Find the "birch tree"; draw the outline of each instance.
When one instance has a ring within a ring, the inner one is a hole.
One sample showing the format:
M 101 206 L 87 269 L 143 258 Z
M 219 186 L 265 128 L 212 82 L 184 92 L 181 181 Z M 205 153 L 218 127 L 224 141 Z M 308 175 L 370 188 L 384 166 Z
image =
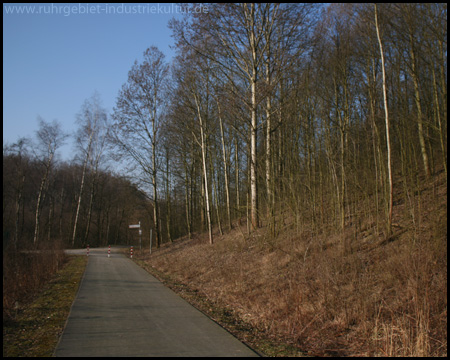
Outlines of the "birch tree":
M 392 221 L 393 195 L 393 182 L 392 177 L 391 154 L 391 146 L 390 137 L 389 120 L 388 105 L 386 85 L 385 61 L 383 48 L 378 21 L 378 15 L 377 6 L 374 2 L 374 8 L 375 24 L 376 32 L 380 50 L 381 63 L 382 71 L 382 78 L 383 96 L 384 102 L 385 122 L 386 134 L 387 156 L 388 175 L 389 183 L 389 195 L 388 218 L 388 235 L 391 231 Z
M 212 4 L 206 14 L 192 14 L 192 23 L 189 25 L 174 21 L 172 24 L 178 43 L 190 46 L 199 54 L 209 59 L 218 65 L 217 69 L 221 77 L 232 86 L 232 93 L 241 97 L 246 105 L 249 113 L 248 131 L 249 153 L 249 179 L 252 228 L 259 227 L 258 192 L 258 133 L 263 125 L 257 111 L 261 103 L 266 98 L 266 119 L 267 123 L 266 142 L 266 184 L 270 205 L 273 201 L 271 169 L 271 134 L 273 130 L 271 124 L 271 99 L 269 94 L 282 76 L 273 77 L 274 68 L 278 70 L 278 75 L 287 70 L 299 54 L 298 50 L 302 48 L 308 36 L 303 25 L 310 22 L 309 16 L 314 6 L 301 4 L 290 5 L 251 3 L 242 4 Z M 196 40 L 207 37 L 212 45 L 205 48 L 198 47 Z M 303 41 L 298 41 L 303 37 Z
M 204 199 L 204 207 L 210 244 L 213 244 L 212 223 L 211 181 L 212 177 L 207 175 L 211 173 L 208 169 L 208 139 L 210 132 L 211 115 L 210 110 L 212 103 L 212 94 L 211 73 L 212 71 L 209 60 L 204 58 L 196 58 L 192 50 L 186 49 L 185 58 L 178 58 L 174 70 L 177 77 L 176 101 L 183 105 L 187 119 L 181 121 L 182 131 L 188 130 L 189 135 L 185 135 L 184 138 L 190 139 L 194 146 L 199 146 L 200 154 L 202 192 Z M 213 171 L 212 166 L 209 170 Z
M 267 24 L 260 19 L 264 19 L 264 14 L 271 4 L 214 4 L 209 12 L 205 14 L 197 14 L 197 21 L 190 29 L 190 34 L 186 34 L 185 29 L 175 23 L 173 27 L 181 43 L 187 44 L 192 47 L 199 53 L 211 60 L 220 64 L 222 74 L 233 82 L 232 76 L 237 73 L 247 82 L 249 93 L 243 94 L 250 113 L 249 133 L 250 151 L 250 177 L 251 201 L 251 220 L 253 228 L 259 227 L 257 179 L 257 144 L 258 122 L 257 111 L 258 105 L 263 99 L 258 95 L 257 84 L 260 80 L 260 66 L 263 62 L 264 28 Z M 196 46 L 195 40 L 205 36 L 215 42 L 206 49 Z
M 40 236 L 39 235 L 41 208 L 47 189 L 48 189 L 49 179 L 54 162 L 54 158 L 56 151 L 64 142 L 67 136 L 62 132 L 60 124 L 56 120 L 51 123 L 47 122 L 41 118 L 39 118 L 39 130 L 37 131 L 38 145 L 38 158 L 41 162 L 43 169 L 43 174 L 42 174 L 36 203 L 35 220 L 35 225 L 33 242 L 36 247 Z
M 77 145 L 83 157 L 83 164 L 79 191 L 72 235 L 72 246 L 75 246 L 76 237 L 82 198 L 84 190 L 86 175 L 89 163 L 92 160 L 94 148 L 97 146 L 103 147 L 106 138 L 99 136 L 100 132 L 104 131 L 107 118 L 106 111 L 101 107 L 99 95 L 95 93 L 91 98 L 86 100 L 82 106 L 80 113 L 77 116 L 77 120 L 80 125 L 76 138 Z M 94 168 L 97 169 L 99 158 L 95 158 L 94 161 Z M 99 156 L 101 152 L 97 151 L 97 156 Z M 90 213 L 89 215 L 88 223 L 90 220 Z M 92 188 L 91 190 L 91 197 L 92 195 Z M 91 207 L 92 203 L 88 206 Z
M 142 63 L 135 62 L 128 75 L 128 81 L 123 85 L 118 97 L 113 117 L 115 121 L 112 137 L 117 149 L 124 158 L 130 159 L 143 175 L 141 179 L 145 185 L 151 185 L 153 196 L 153 217 L 156 247 L 159 247 L 161 241 L 160 232 L 157 182 L 158 178 L 158 145 L 161 108 L 164 101 L 164 88 L 168 72 L 168 66 L 165 62 L 163 53 L 157 48 L 153 46 L 144 51 L 144 59 Z

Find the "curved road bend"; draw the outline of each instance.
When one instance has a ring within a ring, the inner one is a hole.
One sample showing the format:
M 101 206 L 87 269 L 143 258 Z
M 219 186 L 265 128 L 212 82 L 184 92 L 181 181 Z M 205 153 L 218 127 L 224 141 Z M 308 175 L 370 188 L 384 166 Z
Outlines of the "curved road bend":
M 143 269 L 115 249 L 111 249 L 111 257 L 107 258 L 107 248 L 90 250 L 89 260 L 78 293 L 74 302 L 65 328 L 55 351 L 55 356 L 168 356 L 198 357 L 225 356 L 245 357 L 258 355 L 209 318 L 186 302 Z M 69 250 L 68 253 L 80 252 L 85 255 L 87 250 Z

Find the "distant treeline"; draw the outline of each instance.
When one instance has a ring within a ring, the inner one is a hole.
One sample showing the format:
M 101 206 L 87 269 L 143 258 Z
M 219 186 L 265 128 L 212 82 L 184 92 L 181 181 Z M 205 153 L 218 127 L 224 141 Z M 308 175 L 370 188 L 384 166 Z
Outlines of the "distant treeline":
M 139 218 L 138 214 L 151 206 L 148 199 L 129 180 L 106 171 L 86 171 L 84 178 L 84 190 L 81 198 L 76 238 L 73 243 L 73 234 L 83 168 L 80 164 L 52 163 L 49 169 L 46 168 L 46 162 L 42 159 L 32 155 L 26 141 L 20 141 L 3 149 L 3 248 L 16 248 L 20 250 L 32 248 L 47 248 L 51 244 L 58 243 L 57 247 L 79 247 L 88 244 L 92 246 L 125 243 L 131 240 L 134 234 L 128 230 L 128 226 Z M 36 221 L 39 225 L 36 235 Z M 45 176 L 47 181 L 42 181 Z

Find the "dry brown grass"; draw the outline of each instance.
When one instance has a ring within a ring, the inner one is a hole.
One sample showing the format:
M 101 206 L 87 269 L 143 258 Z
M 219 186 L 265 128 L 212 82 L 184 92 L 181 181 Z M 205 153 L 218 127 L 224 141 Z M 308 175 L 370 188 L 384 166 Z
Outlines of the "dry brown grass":
M 51 244 L 51 248 L 42 248 L 29 250 L 21 248 L 20 250 L 6 249 L 3 250 L 3 319 L 13 317 L 18 309 L 25 303 L 29 302 L 36 293 L 41 290 L 42 286 L 61 268 L 66 260 L 66 257 L 60 244 Z
M 3 357 L 52 357 L 65 325 L 87 263 L 87 256 L 69 256 L 64 266 L 41 288 L 39 293 L 29 303 L 21 305 L 14 317 L 3 321 Z
M 292 344 L 313 355 L 326 356 L 447 356 L 447 193 L 445 182 L 441 176 L 436 187 L 431 184 L 420 193 L 420 211 L 412 215 L 401 203 L 396 207 L 394 235 L 387 239 L 374 231 L 374 224 L 368 219 L 363 219 L 358 234 L 349 226 L 346 233 L 346 250 L 342 248 L 342 234 L 313 235 L 306 226 L 301 232 L 289 222 L 276 238 L 269 237 L 267 229 L 263 228 L 246 237 L 244 228 L 237 228 L 222 237 L 216 235 L 215 245 L 209 245 L 205 235 L 197 235 L 191 240 L 180 240 L 161 248 L 145 258 L 151 266 L 164 273 L 169 274 L 215 303 L 234 312 L 236 316 L 281 342 Z

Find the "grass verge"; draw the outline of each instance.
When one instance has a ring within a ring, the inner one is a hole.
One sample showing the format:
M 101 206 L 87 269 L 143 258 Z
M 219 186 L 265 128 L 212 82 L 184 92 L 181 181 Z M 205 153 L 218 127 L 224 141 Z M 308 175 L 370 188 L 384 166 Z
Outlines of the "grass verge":
M 75 297 L 83 274 L 87 263 L 87 257 L 79 256 L 70 256 L 68 261 L 64 267 L 45 286 L 39 295 L 30 303 L 16 310 L 15 316 L 3 321 L 3 357 L 51 357 L 64 328 L 66 320 L 69 314 L 72 303 Z
M 298 357 L 307 356 L 295 346 L 282 342 L 272 337 L 263 329 L 258 328 L 242 319 L 238 314 L 230 308 L 223 306 L 196 289 L 191 287 L 185 283 L 178 280 L 175 277 L 157 270 L 156 268 L 150 265 L 143 255 L 138 253 L 138 258 L 134 257 L 133 260 L 140 266 L 192 305 L 224 328 L 241 341 L 256 351 L 262 356 L 275 356 Z
M 191 240 L 178 238 L 171 244 L 164 244 L 150 255 L 137 251 L 135 258 L 144 262 L 147 269 L 186 299 L 250 346 L 270 356 L 299 356 L 302 351 L 313 356 L 442 356 L 447 357 L 447 196 L 446 177 L 439 176 L 424 185 L 422 191 L 406 201 L 397 193 L 393 215 L 394 233 L 387 237 L 372 216 L 360 212 L 356 213 L 360 220 L 347 223 L 344 231 L 335 228 L 316 230 L 307 222 L 298 227 L 293 217 L 279 221 L 280 230 L 277 236 L 272 236 L 267 226 L 260 228 L 247 235 L 244 228 L 236 227 L 222 236 L 216 233 L 214 245 L 210 245 L 207 234 L 194 234 Z M 295 348 L 299 349 L 298 354 L 291 352 Z

